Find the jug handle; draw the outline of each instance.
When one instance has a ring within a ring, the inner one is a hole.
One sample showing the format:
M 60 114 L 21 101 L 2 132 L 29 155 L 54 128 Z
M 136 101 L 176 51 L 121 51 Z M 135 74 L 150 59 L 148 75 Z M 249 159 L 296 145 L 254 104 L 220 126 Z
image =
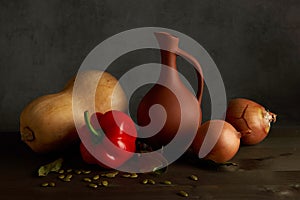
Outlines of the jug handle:
M 202 68 L 198 61 L 191 55 L 186 52 L 183 50 L 179 48 L 176 50 L 176 54 L 183 57 L 184 58 L 190 62 L 195 67 L 197 71 L 198 85 L 197 97 L 199 104 L 200 105 L 201 105 L 202 97 L 204 86 L 204 81 Z

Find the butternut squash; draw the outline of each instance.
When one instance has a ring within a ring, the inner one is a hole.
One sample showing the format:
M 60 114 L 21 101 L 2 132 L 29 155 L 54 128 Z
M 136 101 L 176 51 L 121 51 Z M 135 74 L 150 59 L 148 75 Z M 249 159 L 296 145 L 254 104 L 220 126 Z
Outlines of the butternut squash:
M 34 152 L 41 153 L 45 153 L 62 150 L 77 142 L 79 139 L 74 123 L 72 106 L 72 96 L 75 77 L 68 82 L 63 90 L 57 93 L 39 97 L 28 104 L 21 113 L 20 118 L 20 130 L 21 138 Z M 127 98 L 122 88 L 115 77 L 108 73 L 97 70 L 92 70 L 79 73 L 82 79 L 82 76 L 84 81 L 82 84 L 88 85 L 96 83 L 94 82 L 101 74 L 102 76 L 98 83 L 95 95 L 95 111 L 104 113 L 112 109 L 124 111 L 127 109 Z

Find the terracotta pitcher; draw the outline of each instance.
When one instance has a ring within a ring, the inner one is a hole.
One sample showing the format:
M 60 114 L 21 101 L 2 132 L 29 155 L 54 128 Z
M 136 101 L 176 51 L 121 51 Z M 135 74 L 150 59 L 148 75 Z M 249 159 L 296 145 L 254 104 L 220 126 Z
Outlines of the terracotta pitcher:
M 153 135 L 150 137 L 145 137 L 144 141 L 151 146 L 154 150 L 166 145 L 178 134 L 179 126 L 181 125 L 180 133 L 183 140 L 185 135 L 190 133 L 195 130 L 195 126 L 200 126 L 202 119 L 201 102 L 204 83 L 201 66 L 196 59 L 178 47 L 179 39 L 171 34 L 164 32 L 156 32 L 155 35 L 160 47 L 162 67 L 158 81 L 143 98 L 138 106 L 137 115 L 137 121 L 139 126 L 146 128 L 142 128 L 140 134 L 143 135 Z M 191 92 L 182 82 L 179 76 L 176 65 L 176 59 L 177 55 L 181 56 L 193 64 L 197 71 L 198 81 L 198 87 L 197 98 Z M 153 112 L 151 117 L 150 107 L 157 106 L 157 104 L 163 107 L 165 111 L 163 115 L 161 111 L 157 113 Z M 147 125 L 155 122 L 163 127 L 159 130 L 153 130 L 156 128 L 147 128 Z M 158 131 L 154 136 L 154 132 Z M 165 123 L 162 125 L 159 123 Z

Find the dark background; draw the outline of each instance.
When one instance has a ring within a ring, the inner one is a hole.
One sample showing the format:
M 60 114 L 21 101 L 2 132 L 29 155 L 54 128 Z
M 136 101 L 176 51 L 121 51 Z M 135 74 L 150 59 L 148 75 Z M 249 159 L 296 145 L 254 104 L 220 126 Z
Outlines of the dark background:
M 300 124 L 300 117 L 298 113 L 300 109 L 298 98 L 300 93 L 299 86 L 300 70 L 299 66 L 300 40 L 300 0 L 206 0 L 174 1 L 166 0 L 128 1 L 116 0 L 94 0 L 90 1 L 82 0 L 53 0 L 49 1 L 39 0 L 0 0 L 0 127 L 0 131 L 17 131 L 19 127 L 19 115 L 25 105 L 35 98 L 39 96 L 59 91 L 70 78 L 75 75 L 86 55 L 97 45 L 108 37 L 128 29 L 151 26 L 162 27 L 176 30 L 193 38 L 205 48 L 218 66 L 225 84 L 228 99 L 236 97 L 243 97 L 252 99 L 278 114 L 278 121 L 275 125 L 291 126 Z M 117 60 L 111 68 L 111 73 L 117 77 L 121 75 L 121 71 L 139 64 L 155 61 L 159 62 L 159 53 L 145 50 L 130 53 Z M 187 67 L 180 67 L 185 74 L 193 76 L 194 71 Z M 206 117 L 209 110 L 204 101 L 203 105 Z M 179 59 L 179 65 L 187 63 Z M 205 100 L 210 99 L 205 93 Z M 131 100 L 133 104 L 139 100 Z M 192 77 L 191 83 L 195 83 Z

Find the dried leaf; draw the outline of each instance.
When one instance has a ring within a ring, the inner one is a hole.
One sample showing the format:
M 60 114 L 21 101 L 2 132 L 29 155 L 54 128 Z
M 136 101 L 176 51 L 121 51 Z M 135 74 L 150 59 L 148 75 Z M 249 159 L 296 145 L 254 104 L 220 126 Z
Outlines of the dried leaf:
M 57 172 L 61 169 L 63 160 L 63 158 L 60 158 L 52 162 L 47 164 L 40 167 L 38 171 L 38 176 L 47 176 L 48 173 L 53 172 Z

